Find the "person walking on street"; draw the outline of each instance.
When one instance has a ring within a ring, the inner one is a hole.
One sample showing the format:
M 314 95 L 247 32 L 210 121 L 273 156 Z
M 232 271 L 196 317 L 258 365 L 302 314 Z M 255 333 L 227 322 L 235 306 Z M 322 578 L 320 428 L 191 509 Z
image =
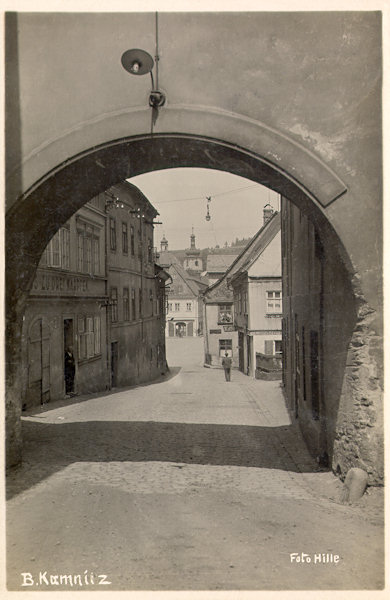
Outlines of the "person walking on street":
M 230 382 L 231 378 L 231 370 L 232 360 L 229 356 L 227 352 L 225 352 L 225 356 L 222 361 L 222 365 L 224 369 L 225 376 L 225 380 Z

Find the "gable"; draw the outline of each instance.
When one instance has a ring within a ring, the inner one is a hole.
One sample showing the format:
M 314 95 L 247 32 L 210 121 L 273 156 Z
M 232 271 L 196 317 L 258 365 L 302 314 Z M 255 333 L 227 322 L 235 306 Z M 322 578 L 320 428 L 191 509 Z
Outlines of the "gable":
M 248 270 L 248 276 L 253 277 L 281 276 L 281 233 L 279 231 L 261 253 L 250 263 Z

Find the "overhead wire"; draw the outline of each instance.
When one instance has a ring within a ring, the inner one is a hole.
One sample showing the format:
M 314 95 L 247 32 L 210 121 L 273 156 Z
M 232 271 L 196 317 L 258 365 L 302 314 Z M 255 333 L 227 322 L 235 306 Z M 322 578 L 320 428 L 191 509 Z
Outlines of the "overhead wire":
M 246 186 L 241 188 L 237 188 L 230 190 L 213 194 L 209 194 L 209 197 L 213 198 L 229 194 L 248 189 L 258 187 L 259 184 L 254 184 L 256 185 Z M 207 197 L 208 196 L 204 195 L 203 196 L 199 196 L 190 198 L 182 198 L 164 201 L 160 201 L 159 204 L 165 204 L 167 203 L 182 202 L 200 200 L 207 198 Z

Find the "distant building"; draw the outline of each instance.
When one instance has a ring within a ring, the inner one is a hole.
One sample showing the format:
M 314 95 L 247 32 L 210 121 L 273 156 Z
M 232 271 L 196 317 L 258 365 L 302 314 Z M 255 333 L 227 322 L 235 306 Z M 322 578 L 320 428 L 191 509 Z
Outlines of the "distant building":
M 186 254 L 184 261 L 184 269 L 192 271 L 196 273 L 201 273 L 203 270 L 202 260 L 201 256 L 201 252 L 196 246 L 194 230 L 192 228 L 192 232 L 190 238 L 190 249 L 186 250 L 185 254 Z
M 208 286 L 193 269 L 185 270 L 173 253 L 168 250 L 168 243 L 164 236 L 161 242 L 161 250 L 159 254 L 159 265 L 171 276 L 171 282 L 167 287 L 166 335 L 169 337 L 191 337 L 203 334 L 203 317 L 201 301 L 199 296 L 201 292 Z M 190 253 L 189 260 L 195 260 L 195 254 Z M 191 243 L 195 244 L 195 239 L 192 233 L 191 239 Z
M 115 186 L 85 204 L 58 231 L 45 249 L 36 273 L 24 316 L 22 353 L 23 371 L 23 403 L 26 408 L 62 398 L 67 395 L 89 393 L 150 380 L 166 370 L 165 349 L 165 282 L 167 275 L 154 263 L 153 244 L 153 221 L 156 211 L 136 187 L 125 182 Z
M 238 367 L 238 336 L 234 324 L 234 318 L 233 295 L 232 289 L 228 287 L 226 277 L 224 276 L 219 280 L 206 289 L 203 294 L 204 332 L 204 336 L 205 366 L 221 366 L 223 358 L 226 352 L 232 359 L 232 367 Z

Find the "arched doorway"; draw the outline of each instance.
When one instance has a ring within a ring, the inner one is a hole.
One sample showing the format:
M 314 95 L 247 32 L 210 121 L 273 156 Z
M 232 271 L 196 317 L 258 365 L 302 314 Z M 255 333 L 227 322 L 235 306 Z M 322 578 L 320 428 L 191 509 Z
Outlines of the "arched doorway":
M 184 322 L 177 322 L 175 325 L 175 337 L 180 337 L 178 338 L 186 337 L 187 335 L 187 324 Z
M 349 318 L 345 328 L 340 332 L 341 314 L 334 319 L 333 326 L 338 332 L 337 344 L 342 346 L 337 372 L 332 374 L 337 381 L 337 397 L 328 414 L 323 410 L 324 424 L 327 419 L 329 424 L 324 432 L 327 447 L 332 447 L 335 440 L 340 397 L 348 392 L 342 392 L 346 377 L 345 363 L 353 332 L 358 328 L 360 336 L 365 327 L 364 319 L 367 313 L 358 309 L 365 304 L 360 291 L 352 262 L 326 213 L 326 206 L 343 190 L 340 181 L 334 176 L 333 192 L 325 198 L 326 194 L 311 192 L 297 180 L 293 165 L 290 172 L 284 170 L 252 151 L 223 141 L 202 136 L 175 134 L 163 134 L 152 136 L 136 136 L 111 142 L 74 157 L 51 172 L 38 182 L 15 203 L 7 216 L 7 326 L 7 363 L 9 418 L 9 454 L 11 463 L 18 460 L 17 448 L 19 409 L 18 375 L 20 346 L 18 340 L 24 306 L 39 259 L 48 241 L 59 227 L 88 200 L 117 182 L 135 175 L 154 170 L 188 166 L 210 168 L 228 171 L 264 185 L 280 193 L 308 216 L 320 234 L 322 244 L 327 250 L 328 270 L 332 271 L 332 265 L 339 265 L 339 280 L 335 284 L 334 295 L 345 300 L 342 310 L 348 310 Z M 329 335 L 328 354 L 335 350 L 335 344 Z M 27 227 L 25 218 L 26 214 L 31 215 Z M 318 173 L 325 168 L 321 163 L 318 167 Z M 331 181 L 333 176 L 327 170 L 327 175 Z M 313 165 L 312 156 L 307 162 Z

